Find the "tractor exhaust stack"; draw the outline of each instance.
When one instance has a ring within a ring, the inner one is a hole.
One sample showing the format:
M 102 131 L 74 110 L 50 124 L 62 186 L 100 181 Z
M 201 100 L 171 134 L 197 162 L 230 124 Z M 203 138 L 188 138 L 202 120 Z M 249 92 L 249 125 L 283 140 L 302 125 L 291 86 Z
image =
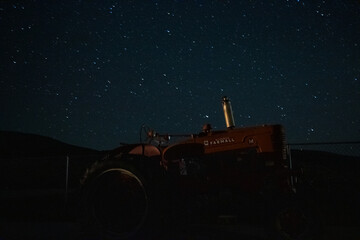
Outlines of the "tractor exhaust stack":
M 230 129 L 234 128 L 235 127 L 235 123 L 233 115 L 233 113 L 230 100 L 228 97 L 224 96 L 222 99 L 222 102 L 224 114 L 227 128 Z

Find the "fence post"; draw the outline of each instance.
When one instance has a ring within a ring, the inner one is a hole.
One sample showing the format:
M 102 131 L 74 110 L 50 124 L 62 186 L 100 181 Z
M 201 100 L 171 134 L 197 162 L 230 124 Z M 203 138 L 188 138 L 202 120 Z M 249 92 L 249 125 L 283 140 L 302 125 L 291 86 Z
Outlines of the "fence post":
M 291 171 L 293 170 L 293 166 L 291 152 L 290 146 L 288 143 L 287 147 L 287 151 L 289 159 L 289 167 Z M 293 188 L 294 186 L 294 177 L 292 173 L 290 177 L 291 185 Z
M 68 186 L 69 170 L 69 156 L 66 156 L 66 168 L 65 183 L 65 203 L 67 203 L 68 199 Z

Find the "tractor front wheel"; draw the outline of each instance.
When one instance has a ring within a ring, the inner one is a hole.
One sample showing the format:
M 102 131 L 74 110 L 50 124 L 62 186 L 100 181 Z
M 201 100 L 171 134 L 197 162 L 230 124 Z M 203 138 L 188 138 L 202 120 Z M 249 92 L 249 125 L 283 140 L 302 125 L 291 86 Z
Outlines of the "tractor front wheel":
M 290 201 L 279 201 L 274 205 L 271 204 L 272 206 L 270 217 L 271 233 L 272 239 L 291 240 L 302 240 L 321 239 L 321 229 L 317 219 L 313 211 L 309 207 L 302 203 L 300 203 L 293 199 Z

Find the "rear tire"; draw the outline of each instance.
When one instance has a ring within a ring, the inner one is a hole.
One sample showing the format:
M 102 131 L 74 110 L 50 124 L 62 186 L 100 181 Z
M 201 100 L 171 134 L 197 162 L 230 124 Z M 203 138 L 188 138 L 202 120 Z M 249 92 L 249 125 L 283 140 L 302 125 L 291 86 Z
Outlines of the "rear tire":
M 155 216 L 159 216 L 158 212 L 159 208 L 157 199 L 159 193 L 154 187 L 155 181 L 148 176 L 137 167 L 127 161 L 122 161 L 117 159 L 111 160 L 110 159 L 97 162 L 87 171 L 83 181 L 84 191 L 83 199 L 86 217 L 89 223 L 90 228 L 108 239 L 137 239 L 139 238 L 146 239 L 150 238 L 149 234 L 155 225 L 156 221 Z

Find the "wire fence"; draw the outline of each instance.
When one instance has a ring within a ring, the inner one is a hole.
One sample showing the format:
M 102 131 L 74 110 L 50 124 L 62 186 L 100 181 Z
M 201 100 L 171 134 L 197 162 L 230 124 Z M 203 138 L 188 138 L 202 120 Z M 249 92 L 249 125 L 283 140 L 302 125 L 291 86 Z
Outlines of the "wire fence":
M 349 156 L 360 157 L 360 141 L 344 141 L 342 142 L 324 142 L 302 143 L 289 143 L 288 145 L 291 150 L 302 150 L 317 151 L 333 153 L 341 155 Z
M 2 166 L 0 169 L 0 185 L 4 191 L 10 186 L 13 188 L 31 188 L 35 186 L 38 188 L 46 188 L 50 187 L 60 189 L 67 195 L 68 191 L 79 186 L 80 180 L 84 174 L 87 168 L 91 166 L 94 162 L 102 158 L 104 153 L 99 154 L 77 155 L 48 156 L 40 157 L 1 158 Z M 301 160 L 305 159 L 302 154 L 299 158 L 299 153 L 306 153 L 306 159 L 310 162 L 317 159 L 318 156 L 314 151 L 341 155 L 340 158 L 334 157 L 329 157 L 336 160 L 339 159 L 350 159 L 343 156 L 348 156 L 352 159 L 360 159 L 360 141 L 345 142 L 325 142 L 303 143 L 291 143 L 287 145 L 296 158 Z
M 96 161 L 102 158 L 103 154 L 88 154 L 86 155 L 67 155 L 55 156 L 33 157 L 13 157 L 1 158 L 2 167 L 0 169 L 0 186 L 3 191 L 23 189 L 46 189 L 50 188 L 59 190 L 60 191 L 64 191 L 65 196 L 71 189 L 78 188 L 80 184 L 80 180 L 84 174 L 87 168 L 91 166 Z

